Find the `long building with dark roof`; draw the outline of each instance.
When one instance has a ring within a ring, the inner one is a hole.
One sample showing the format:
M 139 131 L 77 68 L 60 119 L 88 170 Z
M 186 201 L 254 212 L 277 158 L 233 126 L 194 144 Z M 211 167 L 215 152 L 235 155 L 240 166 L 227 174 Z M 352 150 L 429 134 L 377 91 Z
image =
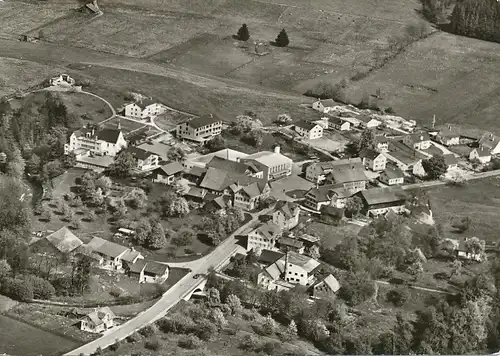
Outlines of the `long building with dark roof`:
M 211 114 L 195 118 L 189 121 L 186 121 L 177 125 L 176 130 L 177 138 L 184 139 L 200 143 L 204 143 L 208 141 L 222 132 L 222 120 L 216 117 Z

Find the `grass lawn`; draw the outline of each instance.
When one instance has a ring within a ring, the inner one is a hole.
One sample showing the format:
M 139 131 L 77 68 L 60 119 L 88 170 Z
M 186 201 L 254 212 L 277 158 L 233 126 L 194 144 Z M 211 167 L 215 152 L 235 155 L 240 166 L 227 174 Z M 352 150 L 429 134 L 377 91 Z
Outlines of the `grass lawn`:
M 357 225 L 353 224 L 345 224 L 337 226 L 334 226 L 315 221 L 306 226 L 305 232 L 312 235 L 317 236 L 321 238 L 321 242 L 325 248 L 329 248 L 333 247 L 342 241 L 346 237 L 352 235 L 357 235 L 361 229 L 361 227 Z
M 498 232 L 500 229 L 500 221 L 498 217 L 500 213 L 500 180 L 497 178 L 489 178 L 469 182 L 466 187 L 461 187 L 447 186 L 429 190 L 429 194 L 436 223 L 442 224 L 445 237 L 454 238 L 459 238 L 475 236 L 488 242 L 499 242 Z M 471 228 L 462 234 L 455 233 L 451 225 L 454 218 L 459 219 L 468 216 L 471 220 Z
M 118 122 L 121 126 L 121 128 L 125 135 L 129 134 L 131 132 L 136 131 L 146 126 L 145 124 L 136 122 L 131 120 L 129 120 L 122 118 L 118 118 L 116 117 L 112 119 L 105 122 L 102 126 L 106 128 L 110 128 L 115 129 L 118 127 Z
M 0 342 L 1 352 L 12 355 L 19 355 L 30 356 L 58 354 L 62 352 L 66 352 L 79 346 L 79 343 L 71 339 L 57 335 L 0 314 Z M 20 313 L 26 312 L 29 305 L 23 304 L 23 308 L 19 309 Z M 17 315 L 13 314 L 16 316 L 25 319 L 25 314 Z M 55 326 L 60 330 L 61 324 Z

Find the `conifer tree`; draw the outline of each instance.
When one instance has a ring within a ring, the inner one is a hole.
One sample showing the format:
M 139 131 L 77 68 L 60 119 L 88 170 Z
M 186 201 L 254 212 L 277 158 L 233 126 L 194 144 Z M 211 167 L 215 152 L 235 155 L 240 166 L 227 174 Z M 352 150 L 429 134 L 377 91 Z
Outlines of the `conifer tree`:
M 280 33 L 278 35 L 275 41 L 276 45 L 280 47 L 285 47 L 289 45 L 289 39 L 285 29 L 282 29 Z
M 247 41 L 250 37 L 249 31 L 247 25 L 245 24 L 243 24 L 240 28 L 237 33 L 237 39 L 241 41 Z

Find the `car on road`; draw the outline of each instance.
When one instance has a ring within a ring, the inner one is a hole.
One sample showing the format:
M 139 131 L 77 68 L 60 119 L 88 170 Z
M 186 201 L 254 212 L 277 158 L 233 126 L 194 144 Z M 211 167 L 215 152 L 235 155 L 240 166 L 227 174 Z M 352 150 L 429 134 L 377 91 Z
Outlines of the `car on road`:
M 201 274 L 196 274 L 192 277 L 195 279 L 197 279 L 203 275 Z

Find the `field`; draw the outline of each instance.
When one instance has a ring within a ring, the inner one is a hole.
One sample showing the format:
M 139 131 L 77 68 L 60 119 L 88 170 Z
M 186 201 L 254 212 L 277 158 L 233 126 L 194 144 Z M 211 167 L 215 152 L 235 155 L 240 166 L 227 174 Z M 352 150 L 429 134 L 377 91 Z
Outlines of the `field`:
M 488 130 L 500 133 L 500 123 L 497 117 L 499 105 L 496 99 L 500 93 L 497 84 L 499 69 L 496 64 L 500 57 L 500 45 L 441 32 L 439 32 L 417 43 L 380 69 L 365 79 L 350 85 L 349 96 L 353 101 L 359 100 L 364 90 L 373 94 L 380 87 L 385 97 L 380 103 L 383 107 L 393 107 L 397 114 L 415 120 L 421 124 L 430 125 L 434 113 L 438 124 L 458 124 L 465 130 L 477 133 L 477 129 Z
M 0 352 L 13 355 L 36 356 L 41 354 L 45 355 L 49 355 L 63 351 L 68 351 L 78 346 L 78 343 L 70 339 L 59 336 L 21 322 L 2 315 L 0 315 Z M 27 335 L 29 335 L 29 340 L 26 339 Z
M 105 128 L 111 128 L 115 129 L 119 126 L 117 125 L 120 124 L 121 128 L 125 135 L 129 134 L 134 131 L 136 131 L 146 126 L 145 124 L 136 122 L 131 120 L 129 120 L 122 118 L 118 118 L 116 117 L 110 120 L 109 120 L 101 125 Z
M 454 187 L 450 186 L 429 190 L 435 222 L 442 224 L 445 236 L 451 238 L 470 237 L 475 236 L 488 242 L 499 242 L 498 232 L 500 229 L 500 221 L 498 217 L 500 213 L 500 180 L 497 178 L 486 179 L 473 181 L 468 183 L 466 187 Z M 468 231 L 461 234 L 456 233 L 451 226 L 453 219 L 459 219 L 468 216 L 471 220 L 471 225 Z

